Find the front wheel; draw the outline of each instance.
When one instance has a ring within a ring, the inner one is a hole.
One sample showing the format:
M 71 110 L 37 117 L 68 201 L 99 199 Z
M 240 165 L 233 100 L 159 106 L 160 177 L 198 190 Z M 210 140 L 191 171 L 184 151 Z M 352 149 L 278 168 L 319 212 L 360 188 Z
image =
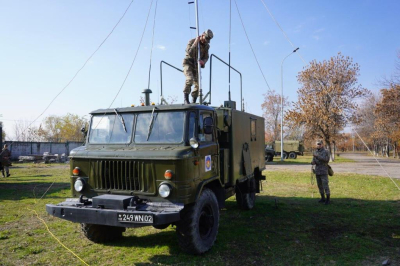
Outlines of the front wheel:
M 105 225 L 90 224 L 82 223 L 81 226 L 82 231 L 87 238 L 92 241 L 96 243 L 102 243 L 111 241 L 116 240 L 122 238 L 122 233 L 125 232 L 126 228 L 122 227 L 107 226 Z
M 209 250 L 214 244 L 218 232 L 219 222 L 219 210 L 217 198 L 211 190 L 206 188 L 203 191 L 199 198 L 194 205 L 185 207 L 181 214 L 181 221 L 177 224 L 176 233 L 177 231 L 178 241 L 181 249 L 190 254 L 201 254 Z

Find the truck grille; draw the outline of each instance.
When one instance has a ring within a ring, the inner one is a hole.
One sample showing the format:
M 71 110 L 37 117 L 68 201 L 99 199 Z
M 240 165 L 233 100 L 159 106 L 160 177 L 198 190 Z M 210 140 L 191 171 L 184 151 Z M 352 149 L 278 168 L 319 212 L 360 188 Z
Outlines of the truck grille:
M 91 161 L 91 172 L 90 183 L 95 190 L 115 190 L 130 191 L 143 192 L 139 194 L 155 194 L 155 181 L 153 164 L 149 162 L 139 161 L 127 161 L 105 160 L 97 160 L 95 161 Z

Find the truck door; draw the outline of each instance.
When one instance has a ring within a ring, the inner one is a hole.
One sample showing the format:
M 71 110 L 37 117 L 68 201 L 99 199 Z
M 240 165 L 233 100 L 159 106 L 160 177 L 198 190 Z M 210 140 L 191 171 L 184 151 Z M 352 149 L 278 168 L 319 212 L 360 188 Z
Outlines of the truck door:
M 200 111 L 199 117 L 198 130 L 199 147 L 200 173 L 200 179 L 207 179 L 218 175 L 219 162 L 218 159 L 218 146 L 216 138 L 215 119 L 212 112 L 208 111 Z M 210 123 L 212 123 L 212 128 L 211 132 L 207 132 L 206 126 L 210 126 Z

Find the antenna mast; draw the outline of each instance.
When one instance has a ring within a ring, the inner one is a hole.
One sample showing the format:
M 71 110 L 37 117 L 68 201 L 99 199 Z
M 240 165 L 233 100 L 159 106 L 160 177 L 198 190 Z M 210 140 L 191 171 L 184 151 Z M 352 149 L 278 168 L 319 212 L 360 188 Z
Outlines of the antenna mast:
M 198 58 L 197 62 L 198 72 L 198 82 L 199 88 L 200 104 L 204 103 L 203 102 L 203 98 L 202 100 L 203 94 L 202 95 L 201 77 L 201 73 L 200 58 L 200 41 L 199 39 L 197 44 L 198 54 Z M 196 21 L 196 25 L 197 37 L 200 36 L 199 29 L 199 25 L 198 6 L 198 0 L 195 0 L 195 5 Z

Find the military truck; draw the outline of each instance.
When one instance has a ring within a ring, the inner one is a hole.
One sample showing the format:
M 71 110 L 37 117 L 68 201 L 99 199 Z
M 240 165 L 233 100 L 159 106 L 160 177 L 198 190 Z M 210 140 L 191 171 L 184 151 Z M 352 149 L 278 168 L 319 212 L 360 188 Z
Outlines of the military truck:
M 300 141 L 290 140 L 284 140 L 283 145 L 283 158 L 285 159 L 289 158 L 292 159 L 296 159 L 298 155 L 303 155 L 304 153 L 304 146 Z M 273 150 L 276 157 L 277 156 L 281 156 L 281 141 L 275 141 L 272 143 L 266 143 L 265 146 L 265 154 L 266 160 L 271 158 L 271 150 Z
M 237 109 L 234 101 L 226 101 L 222 107 L 212 107 L 198 104 L 150 105 L 147 101 L 145 106 L 131 107 L 115 109 L 102 109 L 93 111 L 85 145 L 70 151 L 70 178 L 72 198 L 56 205 L 50 204 L 46 205 L 47 212 L 52 215 L 73 222 L 80 223 L 84 235 L 93 242 L 104 242 L 118 239 L 126 229 L 144 226 L 152 226 L 158 229 L 164 229 L 171 225 L 175 226 L 179 245 L 185 251 L 192 254 L 200 254 L 206 252 L 213 246 L 218 232 L 220 209 L 224 208 L 226 199 L 235 195 L 237 203 L 243 210 L 253 209 L 255 202 L 255 194 L 260 192 L 260 182 L 266 178 L 261 174 L 265 168 L 264 151 L 264 118 Z

